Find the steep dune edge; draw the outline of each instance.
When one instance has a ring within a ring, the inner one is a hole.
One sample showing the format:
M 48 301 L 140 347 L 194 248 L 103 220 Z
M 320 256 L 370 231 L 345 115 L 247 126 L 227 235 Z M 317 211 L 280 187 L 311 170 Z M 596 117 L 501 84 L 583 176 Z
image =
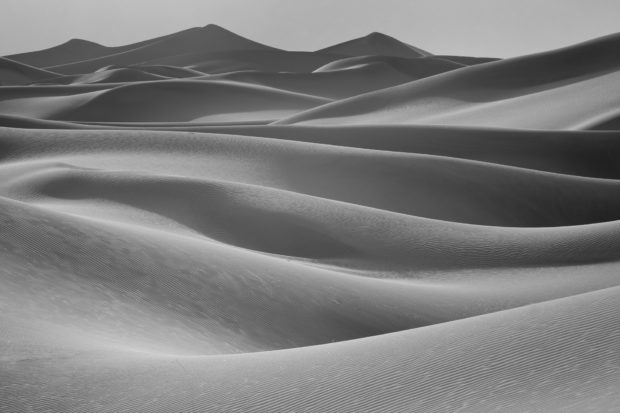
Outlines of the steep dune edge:
M 283 120 L 278 124 L 303 123 L 326 124 L 418 123 L 508 127 L 527 129 L 566 129 L 577 128 L 590 119 L 619 106 L 617 95 L 613 91 L 617 82 L 620 61 L 614 52 L 620 43 L 620 35 L 612 35 L 573 46 L 552 51 L 473 66 L 407 84 L 333 103 Z M 542 110 L 551 107 L 555 110 Z

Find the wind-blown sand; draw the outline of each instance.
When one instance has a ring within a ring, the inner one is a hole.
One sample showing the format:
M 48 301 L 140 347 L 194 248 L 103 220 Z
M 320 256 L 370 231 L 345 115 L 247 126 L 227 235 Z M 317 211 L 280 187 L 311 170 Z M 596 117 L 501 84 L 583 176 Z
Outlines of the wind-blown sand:
M 617 35 L 554 51 L 505 60 L 435 55 L 378 33 L 313 52 L 288 52 L 257 43 L 212 25 L 129 45 L 112 48 L 77 39 L 51 49 L 0 58 L 0 411 L 13 412 L 457 412 L 615 412 L 620 402 L 620 151 L 618 80 Z

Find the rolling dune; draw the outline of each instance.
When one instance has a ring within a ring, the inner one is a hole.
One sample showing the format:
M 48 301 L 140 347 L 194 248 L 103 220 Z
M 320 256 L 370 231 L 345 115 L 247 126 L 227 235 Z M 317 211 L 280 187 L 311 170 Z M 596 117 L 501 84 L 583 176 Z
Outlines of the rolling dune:
M 527 129 L 581 129 L 616 116 L 618 104 L 617 81 L 620 62 L 613 51 L 620 45 L 620 35 L 612 35 L 607 37 L 554 51 L 482 64 L 388 89 L 353 98 L 296 115 L 278 123 L 333 124 L 428 124 L 497 127 Z M 544 111 L 545 107 L 562 101 L 562 106 L 555 111 Z
M 105 85 L 96 89 L 76 89 L 74 94 L 66 95 L 72 88 L 45 87 L 46 96 L 32 96 L 31 89 L 15 89 L 13 96 L 5 99 L 0 98 L 0 109 L 3 113 L 25 115 L 44 119 L 82 121 L 126 121 L 130 122 L 169 121 L 219 120 L 224 121 L 231 118 L 237 121 L 269 121 L 280 118 L 288 113 L 295 112 L 329 102 L 328 99 L 288 92 L 282 90 L 233 82 L 220 82 L 177 80 L 165 82 L 141 82 L 133 84 Z
M 339 71 L 304 73 L 286 72 L 276 73 L 252 71 L 241 71 L 229 73 L 211 75 L 203 78 L 205 80 L 227 80 L 268 86 L 285 90 L 333 99 L 340 99 L 412 81 L 416 78 L 391 67 L 378 64 L 350 69 L 345 72 Z
M 615 412 L 620 402 L 620 307 L 620 151 L 617 34 L 555 51 L 502 60 L 462 56 L 437 56 L 378 32 L 314 52 L 285 51 L 248 40 L 216 25 L 208 25 L 128 45 L 109 47 L 78 39 L 50 49 L 0 59 L 0 412 L 524 412 Z

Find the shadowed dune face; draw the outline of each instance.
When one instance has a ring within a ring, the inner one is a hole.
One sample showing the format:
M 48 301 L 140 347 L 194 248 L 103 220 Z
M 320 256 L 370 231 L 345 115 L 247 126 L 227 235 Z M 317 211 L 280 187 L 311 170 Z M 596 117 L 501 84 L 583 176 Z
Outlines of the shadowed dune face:
M 231 412 L 403 412 L 489 411 L 614 412 L 620 401 L 616 390 L 620 381 L 618 304 L 620 296 L 620 150 L 617 35 L 546 53 L 503 60 L 462 56 L 437 56 L 378 32 L 314 52 L 290 52 L 262 45 L 212 24 L 124 46 L 110 47 L 76 39 L 54 48 L 0 58 L 0 411 Z

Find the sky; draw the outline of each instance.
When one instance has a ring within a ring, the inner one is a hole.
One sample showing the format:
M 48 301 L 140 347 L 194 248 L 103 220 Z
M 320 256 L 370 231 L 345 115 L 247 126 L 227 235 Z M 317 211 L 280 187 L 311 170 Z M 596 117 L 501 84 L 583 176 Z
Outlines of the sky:
M 192 27 L 214 23 L 259 42 L 290 50 L 315 50 L 376 31 L 384 33 L 436 54 L 506 57 L 548 50 L 620 31 L 620 0 L 164 0 L 0 0 L 0 55 L 37 50 L 61 44 L 72 38 L 83 38 L 109 46 L 117 46 L 171 33 Z

